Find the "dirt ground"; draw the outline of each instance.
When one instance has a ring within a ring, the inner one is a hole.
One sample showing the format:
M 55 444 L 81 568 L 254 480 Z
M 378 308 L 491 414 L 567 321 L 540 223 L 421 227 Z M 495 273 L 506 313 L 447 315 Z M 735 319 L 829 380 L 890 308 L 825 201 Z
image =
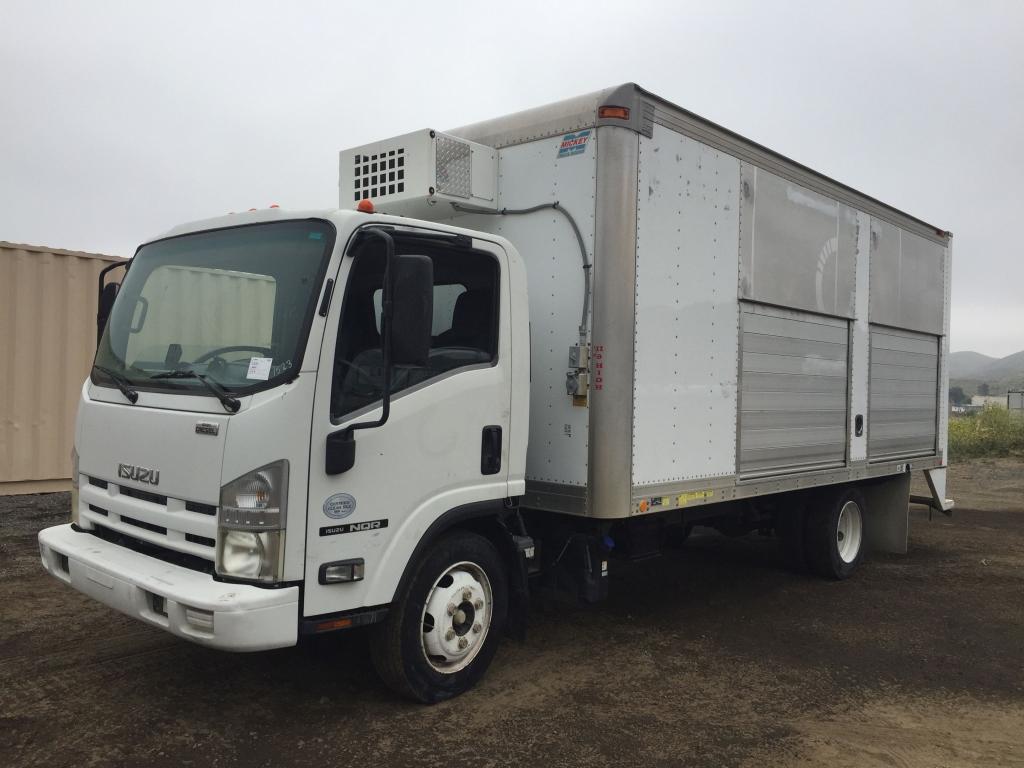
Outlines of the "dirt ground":
M 952 468 L 949 491 L 959 506 L 951 520 L 914 507 L 908 555 L 874 557 L 849 582 L 829 583 L 784 571 L 772 540 L 695 535 L 684 549 L 667 557 L 622 568 L 613 580 L 611 600 L 598 607 L 534 615 L 526 643 L 506 642 L 481 686 L 456 700 L 429 709 L 397 699 L 378 682 L 369 666 L 365 634 L 336 634 L 291 649 L 248 655 L 227 654 L 191 645 L 100 606 L 43 574 L 35 543 L 37 529 L 66 520 L 67 495 L 0 498 L 0 766 L 131 766 L 438 765 L 442 766 L 563 765 L 812 766 L 1024 766 L 1024 460 L 976 460 Z

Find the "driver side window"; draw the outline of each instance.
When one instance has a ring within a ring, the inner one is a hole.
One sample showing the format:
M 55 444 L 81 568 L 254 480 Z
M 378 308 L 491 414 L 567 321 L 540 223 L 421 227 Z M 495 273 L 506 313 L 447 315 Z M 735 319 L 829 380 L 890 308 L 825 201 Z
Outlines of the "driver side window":
M 497 358 L 498 326 L 499 266 L 492 254 L 461 248 L 453 248 L 396 238 L 396 251 L 400 254 L 416 253 L 428 255 L 434 263 L 434 287 L 431 349 L 427 367 L 395 367 L 392 376 L 392 395 L 468 367 L 494 364 Z M 374 240 L 361 247 L 356 254 L 344 300 L 333 371 L 331 415 L 334 420 L 381 401 L 383 392 L 384 369 L 381 345 L 381 310 L 384 260 L 382 250 Z

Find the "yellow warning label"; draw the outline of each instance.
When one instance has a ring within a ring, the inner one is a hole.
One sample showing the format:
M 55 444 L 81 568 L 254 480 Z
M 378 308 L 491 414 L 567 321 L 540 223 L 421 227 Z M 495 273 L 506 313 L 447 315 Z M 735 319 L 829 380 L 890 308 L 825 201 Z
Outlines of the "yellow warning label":
M 714 490 L 703 490 L 680 494 L 677 498 L 677 505 L 681 507 L 685 506 L 694 501 L 703 501 L 712 498 L 714 494 Z

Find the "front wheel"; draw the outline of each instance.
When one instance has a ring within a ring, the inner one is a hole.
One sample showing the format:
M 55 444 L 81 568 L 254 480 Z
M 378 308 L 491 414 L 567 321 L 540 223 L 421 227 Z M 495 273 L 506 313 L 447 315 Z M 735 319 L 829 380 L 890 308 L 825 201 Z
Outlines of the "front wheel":
M 862 559 L 865 540 L 865 501 L 859 490 L 852 487 L 823 490 L 812 502 L 807 511 L 805 526 L 805 556 L 812 571 L 825 578 L 841 580 L 850 577 Z
M 472 687 L 485 673 L 497 649 L 504 627 L 507 610 L 507 576 L 499 554 L 486 538 L 470 532 L 458 531 L 444 537 L 431 547 L 420 562 L 404 594 L 398 595 L 385 621 L 376 626 L 371 652 L 375 667 L 385 683 L 395 691 L 424 703 L 434 703 L 457 696 Z

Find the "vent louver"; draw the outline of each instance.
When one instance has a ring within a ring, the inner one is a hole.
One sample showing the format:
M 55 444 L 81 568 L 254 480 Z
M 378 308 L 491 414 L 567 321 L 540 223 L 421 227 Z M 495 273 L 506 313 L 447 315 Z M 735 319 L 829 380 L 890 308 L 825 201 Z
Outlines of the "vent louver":
M 353 200 L 372 199 L 404 192 L 405 188 L 405 148 L 401 147 L 374 154 L 356 154 L 354 158 L 353 181 Z
M 448 219 L 461 214 L 450 204 L 455 203 L 474 208 L 496 210 L 498 153 L 495 149 L 430 129 L 421 130 L 350 148 L 339 153 L 339 205 L 343 208 L 356 208 L 365 201 L 373 202 L 376 212 L 425 219 Z

